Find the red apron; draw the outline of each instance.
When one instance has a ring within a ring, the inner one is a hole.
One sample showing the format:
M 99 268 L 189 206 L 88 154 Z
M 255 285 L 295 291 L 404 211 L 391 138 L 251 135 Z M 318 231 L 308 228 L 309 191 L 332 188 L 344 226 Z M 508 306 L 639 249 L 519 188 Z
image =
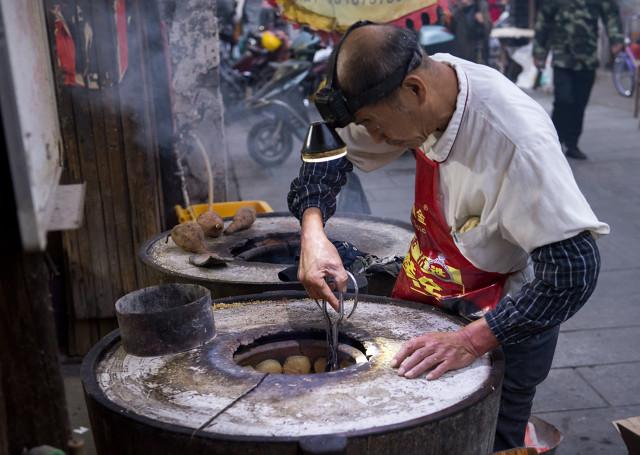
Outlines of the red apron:
M 416 151 L 416 171 L 415 200 L 411 216 L 415 234 L 392 293 L 392 297 L 401 299 L 436 305 L 471 319 L 480 317 L 487 311 L 496 306 L 501 297 L 507 275 L 480 270 L 468 261 L 457 248 L 440 206 L 439 196 L 439 165 L 425 156 L 421 151 Z

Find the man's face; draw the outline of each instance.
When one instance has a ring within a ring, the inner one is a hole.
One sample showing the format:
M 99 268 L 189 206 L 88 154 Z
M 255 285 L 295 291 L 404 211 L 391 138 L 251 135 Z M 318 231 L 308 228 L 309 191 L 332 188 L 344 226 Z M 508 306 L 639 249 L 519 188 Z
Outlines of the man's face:
M 374 105 L 364 107 L 358 110 L 355 115 L 355 123 L 364 126 L 371 137 L 378 143 L 385 142 L 390 145 L 408 148 L 418 148 L 426 141 L 427 137 L 421 130 L 422 125 L 420 121 L 421 116 L 411 107 L 402 104 L 402 100 L 398 98 L 394 98 L 393 100 L 381 102 Z

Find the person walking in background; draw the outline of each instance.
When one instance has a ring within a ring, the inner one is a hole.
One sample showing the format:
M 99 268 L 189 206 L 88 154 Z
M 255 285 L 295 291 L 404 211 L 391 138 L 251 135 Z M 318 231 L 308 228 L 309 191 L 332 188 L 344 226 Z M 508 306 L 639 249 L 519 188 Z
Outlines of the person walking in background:
M 488 9 L 489 17 L 494 25 L 504 10 L 506 5 L 504 0 L 488 0 Z
M 554 98 L 552 118 L 567 157 L 575 159 L 584 159 L 588 157 L 577 147 L 583 126 L 584 114 L 595 79 L 595 72 L 598 66 L 597 50 L 598 34 L 598 18 L 602 19 L 608 34 L 612 53 L 616 54 L 623 49 L 623 35 L 618 6 L 614 0 L 545 0 L 538 13 L 534 40 L 533 55 L 535 65 L 539 68 L 544 68 L 548 52 L 553 51 Z
M 486 0 L 462 0 L 456 8 L 453 14 L 450 28 L 455 37 L 455 50 L 453 54 L 459 57 L 472 62 L 486 64 L 488 59 L 488 41 L 492 26 L 491 19 L 488 12 L 488 6 Z

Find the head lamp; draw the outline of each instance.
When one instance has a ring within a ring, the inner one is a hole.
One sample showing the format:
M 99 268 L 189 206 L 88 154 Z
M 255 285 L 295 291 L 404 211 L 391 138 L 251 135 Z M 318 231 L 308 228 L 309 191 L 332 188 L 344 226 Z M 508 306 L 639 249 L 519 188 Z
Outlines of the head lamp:
M 306 134 L 301 153 L 303 161 L 311 163 L 328 161 L 344 157 L 347 153 L 346 145 L 342 140 L 333 127 L 331 127 L 324 122 L 314 122 L 309 127 Z

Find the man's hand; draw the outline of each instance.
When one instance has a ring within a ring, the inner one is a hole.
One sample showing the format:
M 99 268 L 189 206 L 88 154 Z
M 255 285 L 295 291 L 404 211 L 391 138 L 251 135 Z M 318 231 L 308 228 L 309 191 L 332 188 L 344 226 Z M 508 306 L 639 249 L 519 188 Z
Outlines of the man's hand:
M 624 44 L 620 43 L 611 46 L 611 51 L 613 55 L 616 55 L 624 49 Z
M 430 380 L 437 379 L 448 371 L 462 368 L 469 365 L 477 358 L 498 346 L 498 342 L 483 318 L 470 324 L 457 332 L 441 332 L 427 333 L 412 339 L 405 343 L 392 360 L 391 366 L 398 369 L 398 374 L 411 379 L 419 376 L 429 370 L 433 370 L 425 377 Z
M 539 70 L 543 70 L 546 66 L 546 63 L 544 59 L 534 57 L 534 63 L 535 67 Z
M 335 247 L 328 239 L 325 234 L 320 210 L 316 208 L 309 208 L 303 213 L 301 239 L 301 249 L 298 273 L 298 278 L 302 283 L 311 298 L 326 300 L 334 309 L 339 310 L 339 302 L 329 286 L 325 280 L 326 277 L 332 277 L 337 290 L 345 291 L 348 278 L 340 257 Z

